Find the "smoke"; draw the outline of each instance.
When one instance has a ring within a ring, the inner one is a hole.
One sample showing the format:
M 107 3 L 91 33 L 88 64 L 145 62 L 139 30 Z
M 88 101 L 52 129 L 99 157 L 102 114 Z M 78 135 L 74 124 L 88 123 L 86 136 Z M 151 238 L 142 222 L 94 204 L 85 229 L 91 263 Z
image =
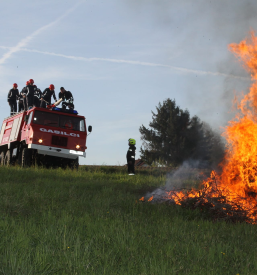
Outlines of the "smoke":
M 171 191 L 180 191 L 183 189 L 190 189 L 193 187 L 197 187 L 197 185 L 205 179 L 206 179 L 210 169 L 206 168 L 206 163 L 202 161 L 189 159 L 183 162 L 183 164 L 173 171 L 169 173 L 167 173 L 166 178 L 165 186 L 156 189 L 152 192 L 148 192 L 144 197 L 145 201 L 149 200 L 153 196 L 151 202 L 170 201 L 167 193 Z M 204 170 L 207 173 L 203 173 Z
M 212 1 L 198 0 L 194 1 L 188 0 L 172 0 L 127 0 L 127 4 L 136 12 L 142 16 L 143 13 L 151 14 L 152 18 L 153 24 L 159 24 L 161 27 L 170 29 L 171 32 L 175 32 L 182 35 L 174 38 L 176 39 L 184 40 L 187 47 L 200 46 L 198 38 L 211 39 L 213 43 L 220 38 L 226 43 L 237 42 L 242 39 L 242 35 L 256 26 L 256 20 L 257 2 L 254 0 L 248 0 L 244 1 L 238 0 L 232 0 Z
M 209 166 L 203 161 L 190 159 L 183 162 L 183 164 L 177 169 L 173 172 L 168 173 L 167 176 L 165 187 L 165 189 L 169 190 L 175 190 L 186 187 L 189 183 L 190 186 L 190 182 L 196 183 L 198 181 L 202 178 L 202 174 L 201 174 L 199 169 L 207 168 Z
M 172 42 L 172 46 L 165 53 L 168 59 L 172 59 L 173 65 L 206 71 L 215 71 L 221 74 L 234 75 L 241 77 L 241 79 L 228 77 L 218 80 L 217 84 L 207 77 L 196 80 L 188 77 L 185 81 L 188 89 L 187 95 L 185 95 L 184 105 L 189 106 L 192 111 L 216 128 L 223 126 L 235 115 L 230 112 L 232 102 L 235 94 L 240 93 L 247 90 L 251 82 L 249 76 L 227 48 L 230 43 L 238 43 L 246 37 L 251 29 L 257 28 L 257 1 L 253 0 L 245 0 L 247 1 L 235 0 L 212 1 L 198 0 L 194 1 L 188 0 L 175 0 L 171 1 L 167 0 L 128 0 L 127 5 L 132 9 L 134 13 L 142 16 L 151 15 L 151 19 L 152 27 L 158 27 L 169 32 Z M 174 51 L 179 57 L 173 59 Z M 248 77 L 248 81 L 241 80 Z M 219 89 L 215 89 L 215 83 L 218 88 Z M 219 88 L 223 84 L 223 89 Z

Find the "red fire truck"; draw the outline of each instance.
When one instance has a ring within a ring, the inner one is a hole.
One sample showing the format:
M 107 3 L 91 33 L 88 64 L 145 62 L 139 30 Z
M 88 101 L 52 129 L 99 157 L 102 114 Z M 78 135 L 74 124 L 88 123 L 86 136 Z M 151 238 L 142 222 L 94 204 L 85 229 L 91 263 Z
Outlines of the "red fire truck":
M 78 156 L 86 157 L 85 149 L 87 149 L 86 145 L 87 133 L 92 131 L 92 126 L 89 126 L 87 131 L 86 126 L 85 117 L 78 115 L 76 111 L 72 110 L 65 110 L 55 107 L 47 109 L 35 107 L 27 111 L 21 112 L 6 118 L 3 122 L 0 134 L 0 165 L 10 165 L 17 163 L 23 167 L 28 167 L 32 165 L 42 165 L 46 167 L 65 167 L 78 168 Z

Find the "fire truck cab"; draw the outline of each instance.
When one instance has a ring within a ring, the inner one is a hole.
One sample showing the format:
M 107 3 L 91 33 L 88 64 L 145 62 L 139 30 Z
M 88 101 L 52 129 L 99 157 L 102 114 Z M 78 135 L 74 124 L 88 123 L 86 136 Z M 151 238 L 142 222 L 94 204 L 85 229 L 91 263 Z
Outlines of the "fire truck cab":
M 35 164 L 47 167 L 64 167 L 78 168 L 78 157 L 86 157 L 85 149 L 87 149 L 86 145 L 87 133 L 92 131 L 92 126 L 89 126 L 87 132 L 85 117 L 78 115 L 76 111 L 63 110 L 56 107 L 49 109 L 35 107 L 27 111 L 21 112 L 4 119 L 0 134 L 0 165 L 9 165 L 17 163 L 23 167 L 28 167 Z

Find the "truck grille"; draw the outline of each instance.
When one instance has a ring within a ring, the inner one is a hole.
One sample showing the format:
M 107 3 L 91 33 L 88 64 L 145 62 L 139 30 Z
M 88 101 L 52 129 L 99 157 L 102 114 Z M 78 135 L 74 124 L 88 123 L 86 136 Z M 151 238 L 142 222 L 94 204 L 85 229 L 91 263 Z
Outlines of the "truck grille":
M 68 139 L 67 137 L 55 136 L 53 134 L 52 139 L 52 144 L 55 145 L 60 146 L 67 147 L 67 143 Z

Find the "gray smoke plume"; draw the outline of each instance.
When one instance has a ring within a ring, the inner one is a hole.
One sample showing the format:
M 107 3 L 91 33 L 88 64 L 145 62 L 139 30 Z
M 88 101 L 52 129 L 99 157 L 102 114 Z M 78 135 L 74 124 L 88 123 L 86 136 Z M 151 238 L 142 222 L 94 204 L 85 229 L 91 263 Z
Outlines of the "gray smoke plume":
M 132 8 L 135 13 L 142 16 L 142 14 L 147 13 L 152 16 L 153 24 L 158 24 L 164 28 L 168 27 L 171 31 L 176 28 L 178 36 L 173 38 L 185 42 L 184 46 L 191 47 L 195 45 L 199 47 L 199 38 L 204 37 L 212 40 L 213 43 L 220 39 L 226 44 L 233 42 L 239 42 L 250 29 L 257 27 L 256 10 L 257 12 L 257 2 L 254 0 L 218 0 L 214 1 L 198 0 L 193 1 L 189 0 L 127 0 L 127 4 Z
M 172 60 L 172 65 L 184 67 L 190 69 L 199 69 L 245 77 L 246 80 L 230 78 L 213 78 L 209 77 L 201 78 L 196 75 L 193 77 L 185 77 L 185 81 L 188 91 L 183 102 L 185 106 L 190 106 L 190 110 L 202 119 L 206 120 L 212 127 L 217 128 L 224 126 L 234 117 L 234 112 L 231 111 L 231 107 L 234 96 L 242 92 L 247 93 L 251 82 L 250 76 L 238 62 L 234 56 L 228 49 L 228 45 L 232 43 L 237 43 L 246 38 L 251 30 L 257 29 L 257 0 L 213 0 L 209 1 L 203 0 L 132 0 L 127 0 L 127 5 L 132 9 L 136 16 L 147 18 L 151 15 L 151 23 L 150 28 L 157 26 L 169 32 L 172 39 L 172 45 L 166 47 L 166 52 L 167 60 Z M 174 59 L 174 54 L 183 58 L 178 57 Z M 219 88 L 215 91 L 216 84 Z M 223 89 L 220 88 L 223 82 Z M 198 77 L 200 81 L 195 81 Z
M 153 196 L 152 202 L 158 202 L 169 201 L 167 192 L 172 191 L 190 190 L 193 187 L 197 188 L 200 182 L 207 178 L 206 174 L 203 173 L 203 169 L 206 167 L 206 163 L 202 161 L 196 160 L 188 160 L 184 161 L 182 165 L 173 171 L 169 173 L 167 173 L 165 186 L 156 189 L 152 192 L 148 192 L 144 197 L 146 201 Z M 206 173 L 207 171 L 207 175 L 209 171 L 207 168 Z

